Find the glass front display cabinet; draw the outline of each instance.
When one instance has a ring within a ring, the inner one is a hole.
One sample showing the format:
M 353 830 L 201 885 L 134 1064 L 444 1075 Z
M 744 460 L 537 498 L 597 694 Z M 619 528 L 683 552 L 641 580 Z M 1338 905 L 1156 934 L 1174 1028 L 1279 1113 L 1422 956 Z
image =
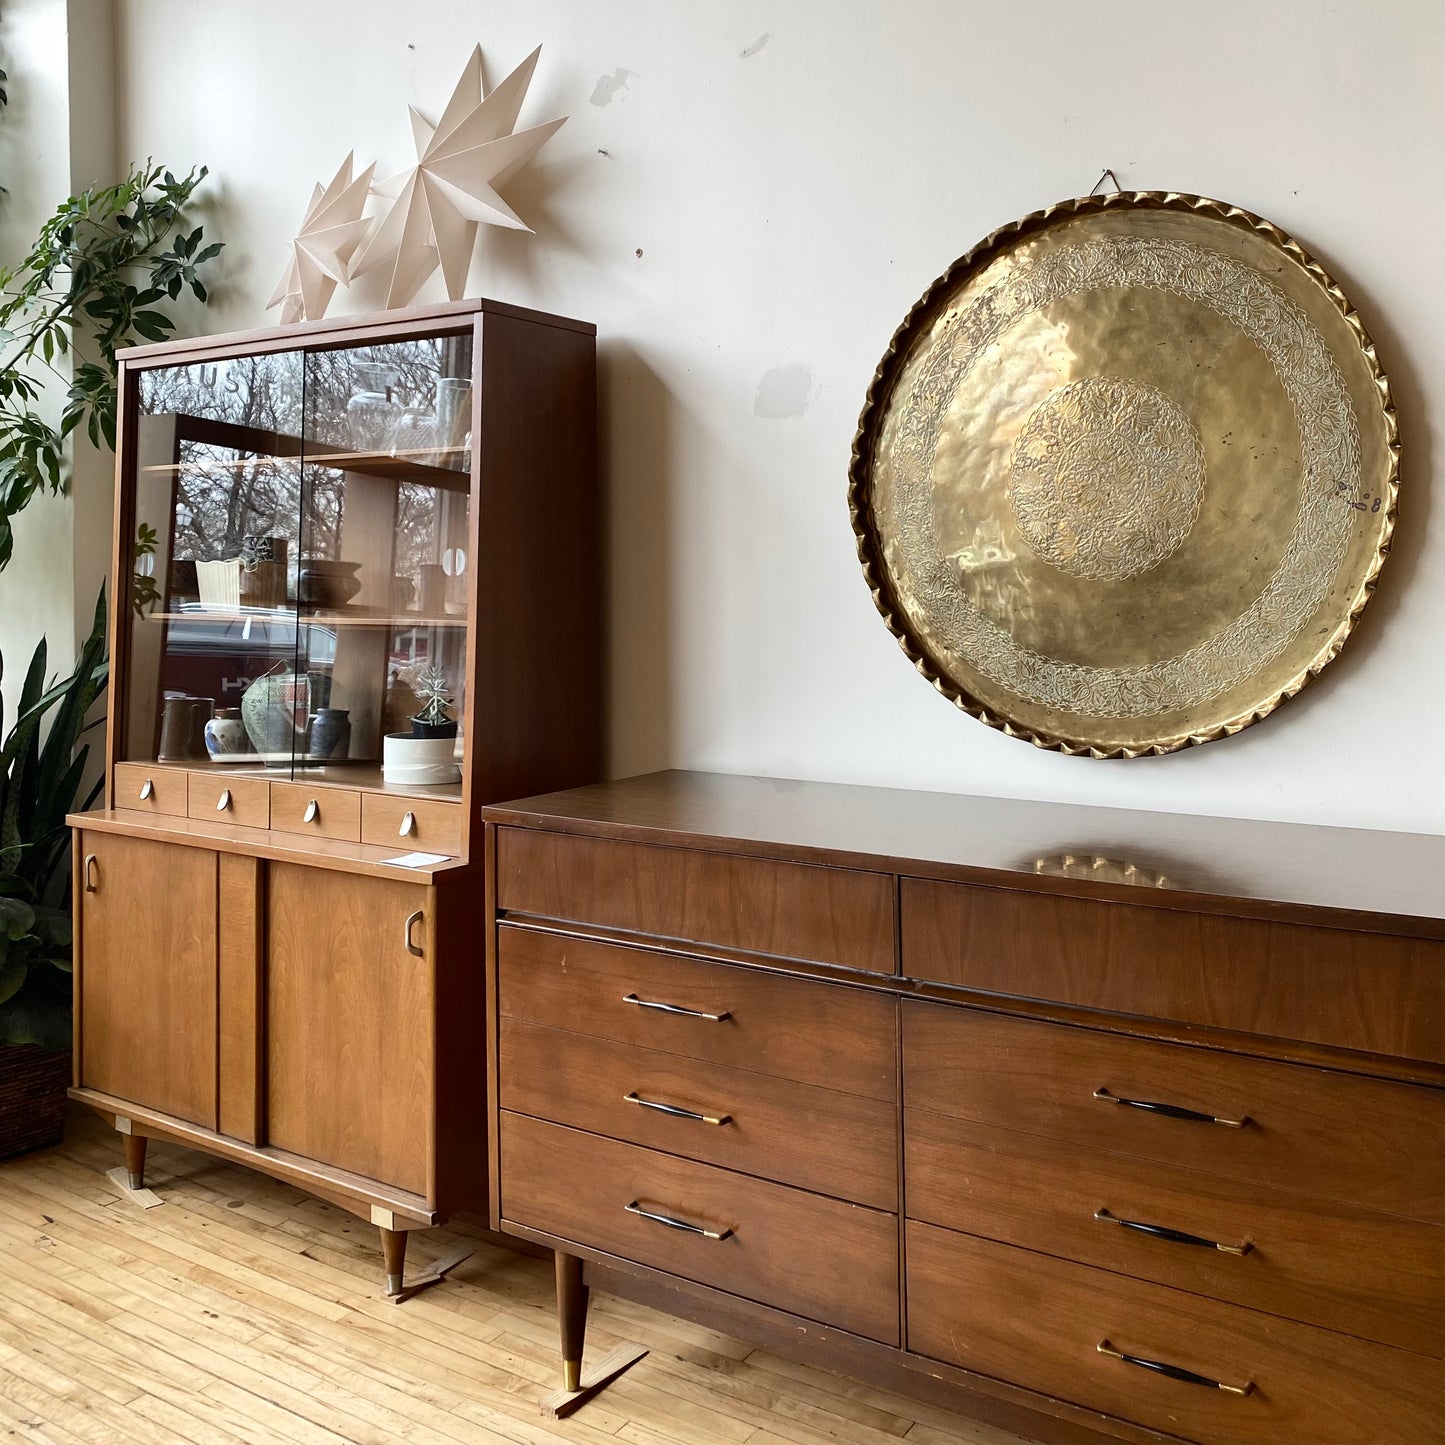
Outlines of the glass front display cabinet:
M 112 684 L 105 807 L 75 817 L 75 1096 L 117 1124 L 134 1184 L 143 1180 L 146 1138 L 167 1137 L 256 1167 L 351 1209 L 381 1228 L 389 1288 L 402 1289 L 406 1231 L 486 1203 L 484 905 L 486 878 L 476 814 L 484 804 L 591 782 L 601 775 L 601 581 L 595 447 L 595 329 L 584 323 L 481 301 L 138 349 L 122 355 L 111 644 Z

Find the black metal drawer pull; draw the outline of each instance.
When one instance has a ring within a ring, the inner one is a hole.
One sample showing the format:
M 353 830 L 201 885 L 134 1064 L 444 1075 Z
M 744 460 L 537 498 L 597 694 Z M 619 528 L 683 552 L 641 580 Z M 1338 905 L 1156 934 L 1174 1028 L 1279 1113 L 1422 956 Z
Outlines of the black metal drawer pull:
M 718 1241 L 724 1240 L 732 1236 L 733 1232 L 731 1228 L 717 1231 L 668 1215 L 647 1210 L 642 1207 L 639 1201 L 635 1200 L 624 1207 L 626 1211 L 668 1228 Z
M 718 1022 L 725 1021 L 731 1017 L 730 1012 L 726 1010 L 720 1013 L 711 1013 L 664 1002 L 640 999 L 634 992 L 623 997 L 622 1002 L 643 1008 L 672 1014 Z
M 1106 1338 L 1096 1346 L 1098 1353 L 1132 1366 L 1153 1372 L 1180 1382 L 1217 1390 L 1239 1397 L 1249 1396 L 1255 1387 L 1251 1380 L 1242 1386 L 1231 1385 L 1175 1365 L 1127 1354 L 1116 1350 Z
M 1207 1122 L 1235 1129 L 1245 1128 L 1251 1121 L 1248 1114 L 1236 1120 L 1170 1104 L 1129 1098 L 1111 1093 L 1105 1086 L 1095 1089 L 1093 1096 L 1096 1100 L 1107 1102 L 1176 1119 L 1199 1122 Z
M 647 1099 L 640 1096 L 635 1092 L 629 1092 L 623 1096 L 624 1101 L 670 1116 L 704 1123 L 709 1125 L 722 1126 L 731 1122 L 731 1116 L 726 1114 L 712 1115 L 695 1111 L 676 1105 Z
M 1247 1255 L 1252 1247 L 1251 1243 L 1229 1244 L 1163 1226 L 1155 1225 L 1116 1216 L 1106 1208 L 1101 1208 L 1092 1215 L 1096 1221 L 1114 1224 L 1124 1229 L 1177 1244 L 1210 1249 L 1239 1257 Z

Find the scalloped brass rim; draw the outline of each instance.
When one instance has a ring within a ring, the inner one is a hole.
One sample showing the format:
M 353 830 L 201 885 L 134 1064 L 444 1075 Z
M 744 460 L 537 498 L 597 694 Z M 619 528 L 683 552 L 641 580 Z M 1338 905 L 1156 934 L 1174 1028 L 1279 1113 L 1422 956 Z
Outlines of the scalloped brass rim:
M 1186 193 L 1153 191 L 1118 192 L 1062 201 L 998 228 L 962 256 L 928 287 L 897 328 L 870 382 L 851 451 L 848 498 L 859 559 L 877 611 L 917 671 L 959 708 L 990 727 L 1044 749 L 1093 758 L 1124 758 L 1165 754 L 1232 735 L 1267 716 L 1297 694 L 1337 656 L 1374 591 L 1392 541 L 1397 514 L 1400 451 L 1397 416 L 1387 376 L 1380 365 L 1376 349 L 1359 316 L 1340 286 L 1305 248 L 1274 224 L 1238 206 Z M 1357 340 L 1382 409 L 1388 470 L 1384 484 L 1385 520 L 1369 566 L 1344 616 L 1310 662 L 1262 702 L 1212 727 L 1158 740 L 1146 746 L 1106 748 L 1025 726 L 989 708 L 946 674 L 936 664 L 903 617 L 881 559 L 872 518 L 871 477 L 877 427 L 909 349 L 933 315 L 939 297 L 953 292 L 967 277 L 982 269 L 1009 245 L 1060 220 L 1120 208 L 1175 210 L 1203 214 L 1263 235 L 1318 283 Z

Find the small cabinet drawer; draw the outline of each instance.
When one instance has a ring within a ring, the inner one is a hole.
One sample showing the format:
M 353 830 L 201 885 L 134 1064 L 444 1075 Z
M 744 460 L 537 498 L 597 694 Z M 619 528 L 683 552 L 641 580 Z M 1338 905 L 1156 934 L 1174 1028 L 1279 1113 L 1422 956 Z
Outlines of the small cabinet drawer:
M 1402 1445 L 1438 1441 L 1445 1402 L 1445 1365 L 1411 1353 L 922 1224 L 907 1225 L 907 1331 L 912 1351 L 1176 1436 L 1217 1445 Z M 1138 1361 L 1167 1366 L 1172 1376 Z
M 191 772 L 188 779 L 188 815 L 193 818 L 266 829 L 270 822 L 270 784 L 263 779 Z
M 882 973 L 895 973 L 894 880 L 886 874 L 671 847 L 661 847 L 503 827 L 498 834 L 498 909 L 537 917 L 589 923 L 659 938 L 712 945 L 776 958 L 806 960 Z
M 1445 1091 L 1047 1023 L 1018 1019 L 950 1005 L 907 1001 L 903 1007 L 904 1105 L 1061 1140 L 1086 1148 L 1156 1160 L 1247 1183 L 1273 1186 L 1445 1225 L 1445 1154 L 1420 1142 L 1445 1137 Z
M 823 980 L 786 977 L 747 967 L 706 962 L 535 929 L 504 926 L 499 930 L 499 997 L 502 1016 L 887 1101 L 896 1100 L 896 1003 L 890 996 Z
M 396 795 L 369 793 L 363 796 L 361 806 L 361 841 L 378 846 L 427 851 L 452 856 L 461 855 L 463 810 L 461 804 Z
M 149 764 L 116 763 L 114 770 L 113 803 L 114 808 L 184 817 L 187 812 L 187 772 Z
M 272 782 L 270 786 L 270 827 L 281 831 L 306 834 L 346 841 L 359 841 L 361 834 L 361 796 L 347 789 L 331 787 L 323 788 L 310 787 L 306 784 Z
M 910 878 L 900 884 L 902 972 L 913 977 L 988 993 L 1422 1060 L 1445 1062 L 1445 942 Z
M 1275 1189 L 1256 1188 L 1164 1164 L 1088 1152 L 1064 1143 L 991 1128 L 920 1110 L 907 1111 L 904 1129 L 909 1214 L 916 1219 L 1440 1357 L 1445 1355 L 1445 1228 Z
M 898 1209 L 896 1108 L 895 1104 L 697 1060 L 555 1030 L 507 1018 L 500 1025 L 501 1107 L 877 1208 Z
M 888 1344 L 899 1343 L 897 1217 L 503 1111 L 501 1118 L 501 1210 L 504 1221 L 612 1254 Z

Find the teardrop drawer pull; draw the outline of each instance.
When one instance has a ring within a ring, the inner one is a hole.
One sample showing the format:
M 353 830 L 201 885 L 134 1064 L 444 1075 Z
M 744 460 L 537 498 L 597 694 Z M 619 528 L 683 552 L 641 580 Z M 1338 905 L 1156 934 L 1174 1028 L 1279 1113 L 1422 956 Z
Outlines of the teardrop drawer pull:
M 217 811 L 225 811 L 229 809 L 231 805 L 232 799 L 231 790 L 225 789 L 221 793 L 216 806 Z

